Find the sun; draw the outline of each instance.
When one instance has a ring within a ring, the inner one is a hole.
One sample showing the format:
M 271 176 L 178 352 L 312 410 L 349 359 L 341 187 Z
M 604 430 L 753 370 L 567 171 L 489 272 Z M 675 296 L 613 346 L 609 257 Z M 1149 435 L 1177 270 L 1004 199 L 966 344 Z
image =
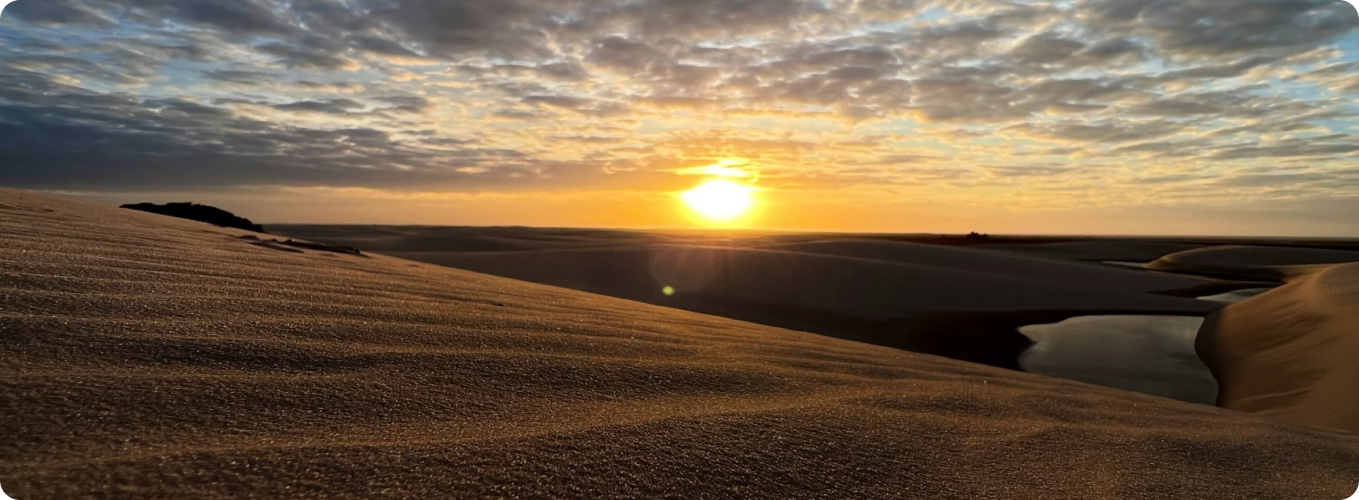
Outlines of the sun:
M 682 201 L 692 210 L 705 218 L 715 221 L 722 222 L 734 220 L 748 214 L 755 205 L 754 188 L 744 184 L 724 179 L 713 179 L 705 182 L 697 187 L 685 192 L 681 196 Z

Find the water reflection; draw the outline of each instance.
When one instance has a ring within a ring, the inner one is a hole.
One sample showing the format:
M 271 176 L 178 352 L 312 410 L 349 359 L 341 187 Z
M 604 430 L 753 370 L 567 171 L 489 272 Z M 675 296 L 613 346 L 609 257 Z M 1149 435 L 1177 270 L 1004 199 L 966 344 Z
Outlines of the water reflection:
M 1194 341 L 1205 319 L 1196 317 L 1158 316 L 1087 316 L 1072 318 L 1057 324 L 1025 326 L 1019 331 L 1037 343 L 1020 356 L 1020 367 L 1030 372 L 1166 397 L 1189 402 L 1211 405 L 1216 403 L 1218 386 L 1210 371 L 1199 358 L 1194 348 Z

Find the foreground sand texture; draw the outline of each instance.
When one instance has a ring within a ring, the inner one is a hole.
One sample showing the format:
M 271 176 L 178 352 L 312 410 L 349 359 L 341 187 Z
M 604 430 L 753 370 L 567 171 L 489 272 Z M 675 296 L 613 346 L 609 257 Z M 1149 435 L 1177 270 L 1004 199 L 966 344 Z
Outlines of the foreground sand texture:
M 37 195 L 0 190 L 0 484 L 17 499 L 266 498 L 363 499 L 394 498 L 709 498 L 1182 499 L 1186 498 L 1339 499 L 1359 483 L 1359 437 L 1291 426 L 1235 412 L 405 261 L 260 246 L 233 230 Z
M 1359 434 L 1359 263 L 1291 270 L 1293 277 L 1287 285 L 1251 299 L 1233 304 L 1210 316 L 1198 339 L 1199 352 L 1222 386 L 1217 404 L 1223 407 L 1265 415 L 1292 423 L 1340 429 Z

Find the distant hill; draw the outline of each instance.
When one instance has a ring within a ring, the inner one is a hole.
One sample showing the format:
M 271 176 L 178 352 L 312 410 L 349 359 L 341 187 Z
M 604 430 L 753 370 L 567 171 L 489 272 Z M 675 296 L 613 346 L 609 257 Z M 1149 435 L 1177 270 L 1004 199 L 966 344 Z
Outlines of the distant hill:
M 248 219 L 237 216 L 229 212 L 215 207 L 187 202 L 180 202 L 161 205 L 151 203 L 129 204 L 122 205 L 121 208 L 134 210 L 213 224 L 219 226 L 240 229 L 262 233 L 266 233 L 262 226 L 254 223 Z

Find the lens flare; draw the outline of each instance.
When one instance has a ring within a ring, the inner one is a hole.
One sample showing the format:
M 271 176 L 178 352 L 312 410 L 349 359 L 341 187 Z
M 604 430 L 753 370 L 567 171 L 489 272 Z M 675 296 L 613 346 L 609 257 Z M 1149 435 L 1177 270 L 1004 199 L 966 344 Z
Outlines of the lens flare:
M 753 193 L 755 189 L 747 185 L 724 179 L 717 179 L 707 181 L 701 185 L 682 194 L 681 198 L 689 208 L 706 218 L 716 221 L 729 221 L 747 214 L 755 204 Z

